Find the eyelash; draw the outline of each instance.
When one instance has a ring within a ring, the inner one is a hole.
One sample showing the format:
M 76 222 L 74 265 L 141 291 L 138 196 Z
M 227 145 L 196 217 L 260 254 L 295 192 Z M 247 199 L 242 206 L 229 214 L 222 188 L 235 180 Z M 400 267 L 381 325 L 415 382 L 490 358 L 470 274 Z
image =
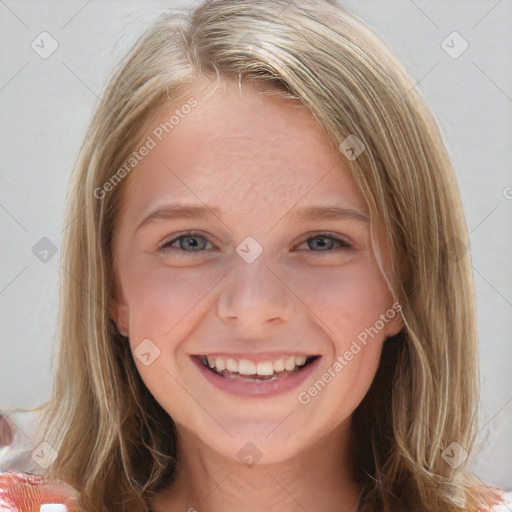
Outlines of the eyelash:
M 194 237 L 208 239 L 201 234 L 193 231 L 185 232 L 165 242 L 159 246 L 159 251 L 168 252 L 175 249 L 183 253 L 188 253 L 205 252 L 205 250 L 193 251 L 185 251 L 175 247 L 171 247 L 172 244 L 182 239 L 189 237 Z M 319 238 L 328 238 L 341 245 L 337 249 L 343 250 L 352 249 L 353 245 L 345 239 L 337 236 L 333 236 L 331 233 L 325 232 L 320 232 L 312 236 L 305 239 L 302 243 Z M 322 251 L 309 251 L 312 252 L 318 252 L 323 253 L 328 252 L 332 253 L 335 249 Z

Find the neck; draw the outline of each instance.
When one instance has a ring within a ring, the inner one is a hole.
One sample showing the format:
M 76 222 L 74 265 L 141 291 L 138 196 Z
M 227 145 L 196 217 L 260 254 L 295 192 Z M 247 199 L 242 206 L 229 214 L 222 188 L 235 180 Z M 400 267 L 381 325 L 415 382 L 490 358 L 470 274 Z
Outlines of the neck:
M 176 476 L 168 488 L 153 499 L 152 504 L 154 512 L 164 512 L 170 510 L 196 510 L 200 512 L 233 512 L 241 510 L 252 512 L 264 510 L 268 512 L 288 512 L 300 510 L 321 510 L 327 512 L 352 512 L 356 509 L 361 489 L 353 480 L 350 474 L 349 436 L 350 418 L 335 431 L 318 440 L 315 445 L 304 450 L 285 461 L 271 464 L 249 466 L 218 454 L 205 445 L 192 433 L 178 430 L 178 460 Z

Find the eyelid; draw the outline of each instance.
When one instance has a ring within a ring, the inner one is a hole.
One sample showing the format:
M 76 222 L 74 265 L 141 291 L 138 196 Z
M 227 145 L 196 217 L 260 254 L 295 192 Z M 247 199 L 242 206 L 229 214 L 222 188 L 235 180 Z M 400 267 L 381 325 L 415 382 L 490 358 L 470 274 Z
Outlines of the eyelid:
M 345 235 L 328 231 L 312 231 L 304 236 L 301 242 L 294 246 L 295 247 L 304 243 L 311 239 L 319 238 L 323 237 L 332 239 L 339 242 L 342 246 L 337 249 L 354 249 L 354 243 L 350 238 Z M 200 237 L 205 239 L 209 243 L 213 244 L 209 238 L 209 237 L 198 231 L 185 231 L 176 233 L 167 238 L 159 245 L 159 249 L 165 252 L 175 249 L 179 252 L 183 253 L 186 252 L 196 253 L 205 252 L 204 250 L 200 251 L 183 251 L 178 248 L 170 247 L 171 244 L 184 237 Z M 334 250 L 330 250 L 328 251 L 308 251 L 313 252 L 325 253 L 334 252 Z
M 326 231 L 314 231 L 307 234 L 298 245 L 301 245 L 311 239 L 326 237 L 324 238 L 330 238 L 334 240 L 339 241 L 341 245 L 340 249 L 353 249 L 355 245 L 353 241 L 348 237 L 344 235 L 337 233 Z M 309 251 L 312 252 L 325 252 L 323 253 L 335 252 L 331 250 L 332 251 Z
M 201 237 L 203 238 L 213 245 L 214 245 L 208 237 L 204 234 L 198 231 L 185 231 L 183 232 L 179 232 L 169 236 L 169 237 L 165 238 L 163 242 L 159 244 L 159 249 L 164 251 L 168 249 L 175 249 L 170 247 L 166 247 L 175 242 L 179 239 L 187 236 L 192 237 Z M 179 252 L 185 252 L 184 250 Z M 196 251 L 199 252 L 204 252 L 202 251 Z M 190 251 L 193 252 L 195 251 Z

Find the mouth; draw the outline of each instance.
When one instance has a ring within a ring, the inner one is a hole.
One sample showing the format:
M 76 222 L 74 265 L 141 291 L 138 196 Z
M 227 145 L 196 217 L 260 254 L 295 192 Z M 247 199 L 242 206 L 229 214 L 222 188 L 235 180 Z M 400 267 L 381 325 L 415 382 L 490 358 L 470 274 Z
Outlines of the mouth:
M 320 355 L 289 355 L 277 358 L 258 361 L 252 359 L 240 358 L 231 356 L 199 355 L 195 356 L 201 363 L 201 364 L 211 372 L 221 377 L 242 382 L 253 383 L 271 382 L 280 379 L 287 378 L 304 371 L 309 366 L 320 358 Z

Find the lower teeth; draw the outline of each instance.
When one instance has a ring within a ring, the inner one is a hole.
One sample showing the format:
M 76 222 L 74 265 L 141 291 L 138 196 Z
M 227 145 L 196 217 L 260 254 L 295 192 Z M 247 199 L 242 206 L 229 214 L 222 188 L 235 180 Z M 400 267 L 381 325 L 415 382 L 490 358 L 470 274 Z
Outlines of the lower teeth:
M 298 368 L 291 372 L 286 371 L 275 373 L 271 376 L 248 376 L 235 373 L 224 370 L 222 372 L 218 372 L 214 370 L 217 374 L 222 376 L 222 377 L 239 380 L 247 382 L 261 382 L 272 381 L 282 377 L 296 373 L 300 368 Z
M 276 380 L 279 377 L 276 375 L 266 377 L 260 376 L 262 377 L 252 378 L 247 376 L 243 376 L 240 374 L 235 374 L 231 373 L 227 375 L 219 374 L 220 375 L 226 378 L 228 378 L 236 380 L 240 380 L 246 382 L 264 382 Z

